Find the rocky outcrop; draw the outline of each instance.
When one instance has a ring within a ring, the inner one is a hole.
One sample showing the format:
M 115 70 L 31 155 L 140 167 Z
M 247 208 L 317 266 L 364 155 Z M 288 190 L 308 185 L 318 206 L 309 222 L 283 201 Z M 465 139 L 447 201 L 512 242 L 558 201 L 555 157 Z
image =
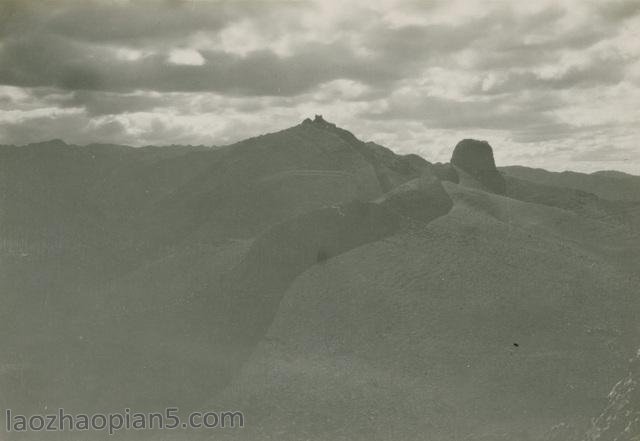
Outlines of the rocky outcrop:
M 303 124 L 313 124 L 320 127 L 333 128 L 337 128 L 336 124 L 329 122 L 324 119 L 322 115 L 316 114 L 313 120 L 309 119 L 311 118 L 306 118 L 303 120 Z
M 454 150 L 451 160 L 451 164 L 457 169 L 475 180 L 484 189 L 499 194 L 505 194 L 506 185 L 503 177 L 497 169 L 495 163 L 492 149 L 488 142 L 471 139 L 464 139 L 457 144 Z
M 574 426 L 574 425 L 562 422 L 552 427 L 550 431 L 542 438 L 546 441 L 579 441 L 582 433 L 579 429 Z
M 626 377 L 617 383 L 610 392 L 608 406 L 593 422 L 583 441 L 640 441 L 640 384 L 640 351 L 631 362 L 629 372 Z

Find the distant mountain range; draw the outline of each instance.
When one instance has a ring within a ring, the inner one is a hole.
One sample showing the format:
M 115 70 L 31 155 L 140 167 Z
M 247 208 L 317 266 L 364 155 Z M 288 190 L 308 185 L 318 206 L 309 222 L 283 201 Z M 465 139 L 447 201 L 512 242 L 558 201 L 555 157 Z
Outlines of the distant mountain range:
M 602 198 L 617 201 L 637 201 L 640 193 L 640 177 L 617 171 L 600 171 L 589 174 L 568 171 L 562 172 L 551 172 L 541 169 L 535 169 L 518 166 L 500 167 L 505 174 L 522 179 L 537 183 L 541 183 L 554 186 L 571 188 L 594 194 Z
M 467 139 L 452 147 L 451 163 L 431 163 L 417 155 L 399 155 L 382 146 L 360 139 L 318 116 L 293 127 L 223 147 L 183 146 L 133 148 L 115 145 L 73 146 L 59 140 L 23 146 L 0 146 L 0 406 L 29 414 L 62 407 L 73 413 L 126 408 L 243 409 L 247 427 L 239 431 L 163 433 L 164 439 L 308 440 L 548 440 L 570 426 L 572 436 L 593 440 L 636 440 L 638 424 L 626 438 L 602 436 L 609 389 L 629 372 L 628 360 L 640 346 L 640 177 L 609 171 L 587 174 L 516 167 L 497 167 L 488 142 Z M 102 439 L 104 434 L 66 434 L 59 439 Z M 120 433 L 122 439 L 157 439 L 147 433 Z

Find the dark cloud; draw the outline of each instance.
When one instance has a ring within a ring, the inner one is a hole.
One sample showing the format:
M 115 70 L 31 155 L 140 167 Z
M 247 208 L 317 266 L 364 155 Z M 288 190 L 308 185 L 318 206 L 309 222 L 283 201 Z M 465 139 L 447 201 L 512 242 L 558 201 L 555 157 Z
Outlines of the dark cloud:
M 88 91 L 83 90 L 79 91 L 75 91 L 59 104 L 65 107 L 80 107 L 85 108 L 89 116 L 111 115 L 132 112 L 152 111 L 157 108 L 167 107 L 176 104 L 172 96 L 162 95 L 138 94 L 123 94 L 117 93 Z
M 394 62 L 404 64 L 421 62 L 430 57 L 442 54 L 449 54 L 467 47 L 477 40 L 483 38 L 486 34 L 486 19 L 479 19 L 463 25 L 441 24 L 419 25 L 409 25 L 396 28 L 377 27 L 370 30 L 364 42 L 367 48 L 376 54 L 378 59 L 388 62 Z
M 371 84 L 383 84 L 402 77 L 406 73 L 397 66 L 382 64 L 375 66 L 364 62 L 348 48 L 338 44 L 315 43 L 306 45 L 303 49 L 289 56 L 280 56 L 268 50 L 253 51 L 245 56 L 219 51 L 202 51 L 201 55 L 206 62 L 202 65 L 184 65 L 169 63 L 166 54 L 156 54 L 142 57 L 136 60 L 109 59 L 110 54 L 103 49 L 87 48 L 56 37 L 47 37 L 38 35 L 31 38 L 10 39 L 4 43 L 0 56 L 0 83 L 26 87 L 56 87 L 69 90 L 88 90 L 128 92 L 141 89 L 170 92 L 179 91 L 216 91 L 229 94 L 248 95 L 290 95 L 302 93 L 314 86 L 334 79 L 351 78 Z
M 200 53 L 206 62 L 202 65 L 179 65 L 168 62 L 167 46 L 186 44 L 186 38 L 202 30 L 215 34 L 242 19 L 256 18 L 255 27 L 270 35 L 286 35 L 291 29 L 280 29 L 274 17 L 273 23 L 257 18 L 261 13 L 276 17 L 283 4 L 267 6 L 266 2 L 89 2 L 52 2 L 52 7 L 46 9 L 33 2 L 7 4 L 2 15 L 6 31 L 0 52 L 0 83 L 28 87 L 57 87 L 69 90 L 130 91 L 140 89 L 163 91 L 208 91 L 244 95 L 296 95 L 328 81 L 343 78 L 356 80 L 377 87 L 390 87 L 394 82 L 415 75 L 426 65 L 456 66 L 451 56 L 462 50 L 476 50 L 475 68 L 484 70 L 509 65 L 527 65 L 544 60 L 550 61 L 559 58 L 555 50 L 588 46 L 604 37 L 606 29 L 602 25 L 582 26 L 563 32 L 555 31 L 555 25 L 568 14 L 567 8 L 553 7 L 525 16 L 518 15 L 512 7 L 499 8 L 459 23 L 439 23 L 388 27 L 381 20 L 371 24 L 353 17 L 337 20 L 338 30 L 358 35 L 358 47 L 354 47 L 347 39 L 306 42 L 296 47 L 294 53 L 283 55 L 266 48 L 242 54 L 228 52 L 223 49 L 201 49 Z M 595 64 L 589 68 L 574 68 L 561 79 L 543 80 L 531 73 L 512 73 L 504 85 L 506 89 L 538 84 L 556 88 L 570 87 L 576 82 L 595 82 L 621 78 L 621 71 L 609 72 Z M 142 50 L 138 58 L 117 58 L 115 51 L 117 47 Z M 313 5 L 295 3 L 287 6 L 298 10 L 313 9 Z M 547 36 L 540 42 L 526 42 L 535 33 Z
M 570 125 L 563 123 L 553 116 L 537 107 L 540 103 L 535 103 L 530 107 L 515 104 L 507 104 L 495 99 L 480 101 L 465 101 L 429 96 L 425 96 L 418 100 L 392 99 L 386 109 L 377 113 L 363 113 L 360 117 L 382 120 L 410 120 L 422 122 L 426 127 L 462 130 L 469 129 L 508 130 L 522 142 L 530 142 L 529 134 L 537 133 L 539 137 L 562 131 L 569 133 L 573 130 Z
M 396 0 L 386 2 L 294 1 L 61 0 L 47 3 L 27 0 L 0 1 L 0 142 L 28 142 L 57 137 L 79 142 L 158 143 L 203 143 L 233 140 L 285 125 L 311 113 L 331 112 L 348 125 L 361 128 L 363 138 L 379 133 L 408 150 L 425 141 L 419 130 L 435 133 L 443 139 L 465 132 L 488 131 L 498 135 L 516 151 L 519 144 L 528 151 L 532 144 L 549 143 L 557 152 L 597 129 L 598 141 L 610 134 L 627 152 L 637 130 L 640 45 L 633 29 L 640 25 L 640 4 L 634 0 L 615 0 L 604 3 L 569 0 L 537 3 L 443 0 L 424 2 Z M 580 154 L 566 160 L 583 163 L 613 156 L 591 144 L 582 161 Z M 204 118 L 218 118 L 214 133 Z M 615 122 L 613 114 L 624 116 Z
M 594 5 L 599 16 L 606 20 L 610 21 L 617 25 L 621 22 L 625 21 L 639 14 L 640 14 L 640 2 L 633 0 L 616 0 L 618 1 L 598 2 Z
M 625 79 L 628 60 L 615 54 L 608 54 L 604 56 L 596 56 L 585 63 L 566 67 L 565 71 L 554 74 L 545 75 L 532 71 L 515 71 L 507 72 L 501 80 L 483 90 L 486 94 L 495 94 L 524 91 L 522 90 L 541 89 L 553 90 L 602 86 L 618 84 Z
M 202 1 L 139 0 L 133 1 L 59 0 L 45 3 L 34 0 L 4 0 L 0 6 L 0 22 L 6 35 L 18 33 L 39 32 L 66 37 L 72 40 L 103 44 L 107 43 L 130 44 L 136 46 L 151 44 L 158 40 L 164 41 L 187 35 L 201 30 L 214 31 L 221 29 L 236 19 L 278 13 L 278 2 L 268 5 L 261 1 L 229 1 L 218 0 L 214 2 Z M 293 3 L 288 7 L 296 7 Z

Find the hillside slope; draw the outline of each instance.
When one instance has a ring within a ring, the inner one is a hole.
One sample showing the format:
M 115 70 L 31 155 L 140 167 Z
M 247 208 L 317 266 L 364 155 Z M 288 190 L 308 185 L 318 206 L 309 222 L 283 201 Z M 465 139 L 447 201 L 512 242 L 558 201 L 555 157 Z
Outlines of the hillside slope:
M 54 407 L 87 412 L 131 407 L 154 410 L 178 405 L 181 409 L 236 408 L 244 410 L 250 423 L 244 431 L 215 435 L 264 440 L 535 440 L 560 421 L 581 428 L 603 408 L 607 389 L 625 373 L 625 360 L 638 342 L 639 203 L 575 188 L 543 183 L 496 169 L 491 148 L 487 142 L 464 140 L 456 147 L 450 164 L 432 164 L 416 155 L 398 155 L 378 144 L 366 143 L 318 116 L 288 129 L 217 148 L 181 146 L 133 148 L 112 145 L 70 146 L 60 141 L 20 147 L 0 146 L 0 354 L 0 404 L 28 414 Z M 198 438 L 203 432 L 122 434 L 123 439 Z M 628 176 L 606 173 L 584 178 L 632 181 Z
M 640 201 L 640 177 L 619 172 L 605 171 L 588 174 L 568 171 L 560 172 L 552 172 L 541 169 L 537 169 L 519 166 L 508 166 L 498 168 L 507 175 L 537 183 L 580 190 L 594 194 L 604 199 L 616 201 Z
M 278 224 L 306 213 L 312 221 L 314 210 L 332 212 L 330 207 L 348 204 L 361 208 L 399 184 L 428 173 L 429 163 L 417 157 L 404 158 L 380 146 L 364 144 L 348 132 L 319 118 L 288 129 L 216 149 L 183 146 L 134 148 L 109 145 L 74 146 L 58 141 L 19 147 L 0 146 L 0 294 L 3 305 L 0 333 L 5 366 L 20 366 L 20 382 L 12 371 L 0 374 L 1 402 L 28 411 L 41 410 L 45 402 L 71 409 L 100 409 L 124 406 L 199 405 L 237 371 L 235 328 L 231 321 L 230 290 L 244 289 L 228 283 L 229 275 L 250 248 L 254 238 Z M 238 323 L 250 317 L 249 311 L 239 311 Z M 267 324 L 273 315 L 264 313 Z M 214 374 L 205 382 L 206 372 Z M 164 381 L 162 390 L 154 386 Z
M 380 439 L 412 440 L 433 439 L 524 440 L 539 437 L 555 422 L 566 419 L 582 425 L 599 408 L 611 380 L 623 371 L 627 354 L 636 344 L 638 304 L 634 296 L 640 286 L 621 261 L 626 262 L 628 249 L 638 247 L 638 240 L 622 230 L 578 217 L 566 211 L 516 201 L 452 184 L 445 185 L 455 204 L 451 212 L 424 225 L 405 228 L 392 236 L 357 248 L 313 267 L 297 278 L 286 293 L 264 341 L 225 394 L 214 402 L 244 409 L 253 422 L 238 439 Z

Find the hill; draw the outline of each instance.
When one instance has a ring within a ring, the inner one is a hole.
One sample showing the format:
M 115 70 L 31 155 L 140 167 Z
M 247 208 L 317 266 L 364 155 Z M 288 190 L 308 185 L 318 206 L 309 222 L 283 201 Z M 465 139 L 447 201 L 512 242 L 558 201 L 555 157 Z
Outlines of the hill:
M 239 439 L 434 439 L 537 439 L 559 419 L 583 426 L 602 403 L 611 380 L 624 371 L 626 358 L 636 343 L 638 305 L 633 296 L 639 285 L 624 263 L 639 239 L 617 229 L 561 210 L 517 201 L 452 184 L 444 186 L 454 202 L 452 211 L 426 224 L 404 227 L 391 236 L 354 249 L 306 271 L 288 288 L 266 337 L 223 397 L 215 399 L 228 407 L 245 409 L 255 423 Z
M 506 175 L 537 183 L 560 187 L 572 188 L 594 194 L 604 199 L 615 201 L 640 201 L 640 177 L 620 172 L 605 171 L 588 174 L 569 171 L 559 172 L 552 172 L 541 169 L 537 169 L 518 166 L 509 166 L 500 168 Z
M 0 146 L 0 298 L 3 304 L 0 326 L 0 404 L 28 414 L 59 406 L 72 413 L 128 408 L 155 410 L 175 406 L 183 410 L 242 408 L 251 424 L 240 432 L 215 432 L 220 439 L 329 440 L 538 440 L 560 422 L 586 432 L 590 417 L 602 412 L 610 385 L 626 374 L 626 360 L 637 346 L 640 201 L 633 197 L 635 177 L 615 173 L 559 174 L 524 168 L 497 168 L 489 143 L 464 139 L 453 150 L 450 164 L 433 164 L 416 155 L 399 155 L 378 144 L 364 141 L 318 116 L 286 129 L 217 148 L 182 146 L 134 148 L 114 145 L 70 146 L 59 140 L 25 146 Z M 120 433 L 121 439 L 199 439 L 207 433 L 178 431 L 170 433 Z M 66 434 L 59 439 L 100 439 L 103 434 Z
M 4 385 L 3 404 L 41 408 L 46 401 L 68 408 L 101 408 L 140 403 L 149 405 L 196 404 L 237 370 L 231 350 L 228 310 L 218 306 L 228 300 L 224 278 L 244 256 L 256 236 L 288 218 L 345 203 L 365 205 L 397 184 L 419 177 L 430 164 L 417 157 L 403 158 L 380 146 L 366 145 L 349 133 L 319 118 L 285 130 L 216 149 L 184 146 L 134 148 L 111 145 L 72 146 L 56 140 L 29 146 L 0 146 L 0 228 L 1 240 L 0 290 L 4 306 L 1 328 L 6 365 L 21 365 L 22 383 L 7 373 L 0 380 Z M 160 391 L 153 386 L 176 370 L 183 372 Z M 200 373 L 205 369 L 218 372 L 209 385 L 203 385 Z M 150 365 L 156 366 L 152 374 L 144 369 Z M 19 350 L 25 345 L 33 350 Z

